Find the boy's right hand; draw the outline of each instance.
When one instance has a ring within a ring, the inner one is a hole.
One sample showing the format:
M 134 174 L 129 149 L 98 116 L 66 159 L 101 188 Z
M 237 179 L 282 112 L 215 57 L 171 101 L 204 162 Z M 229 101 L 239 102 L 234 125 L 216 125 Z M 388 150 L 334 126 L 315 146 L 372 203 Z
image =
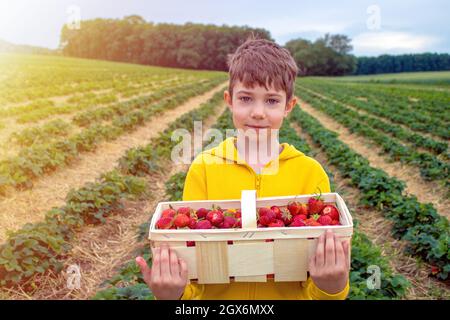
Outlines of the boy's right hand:
M 156 299 L 161 300 L 179 300 L 183 294 L 188 278 L 188 272 L 186 263 L 181 259 L 179 259 L 175 251 L 171 250 L 167 244 L 164 244 L 160 247 L 153 249 L 153 260 L 152 269 L 149 268 L 145 260 L 141 257 L 136 257 L 136 262 L 139 266 L 143 275 L 145 281 L 153 293 Z

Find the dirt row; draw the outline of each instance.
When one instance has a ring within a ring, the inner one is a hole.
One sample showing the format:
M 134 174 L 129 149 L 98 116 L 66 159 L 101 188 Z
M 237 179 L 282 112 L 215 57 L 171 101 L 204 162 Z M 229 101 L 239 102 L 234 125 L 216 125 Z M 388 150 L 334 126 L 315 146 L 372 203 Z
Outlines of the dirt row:
M 168 124 L 183 114 L 195 109 L 202 103 L 211 98 L 219 89 L 223 88 L 225 83 L 201 95 L 192 98 L 180 106 L 152 119 L 148 123 L 129 134 L 124 135 L 113 141 L 102 143 L 94 152 L 85 154 L 69 166 L 56 171 L 39 179 L 31 190 L 21 191 L 15 191 L 7 197 L 0 200 L 0 243 L 6 239 L 6 230 L 17 230 L 26 223 L 40 221 L 50 208 L 62 206 L 65 202 L 65 197 L 70 190 L 79 188 L 88 182 L 93 181 L 102 173 L 112 170 L 117 164 L 117 160 L 122 157 L 125 151 L 131 148 L 146 145 L 150 139 L 156 136 L 166 128 Z
M 50 275 L 39 279 L 40 283 L 39 290 L 31 296 L 17 290 L 7 292 L 9 299 L 90 299 L 99 289 L 101 284 L 115 275 L 118 268 L 135 257 L 135 253 L 143 244 L 137 240 L 137 228 L 143 223 L 148 221 L 158 202 L 165 199 L 165 181 L 174 174 L 188 169 L 188 165 L 182 164 L 178 165 L 167 161 L 160 172 L 145 177 L 148 181 L 151 193 L 150 198 L 134 202 L 124 201 L 124 209 L 109 217 L 104 225 L 85 228 L 79 235 L 69 256 L 65 262 L 65 270 L 71 265 L 79 265 L 81 272 L 81 288 L 77 290 L 71 290 L 67 288 L 67 275 L 63 272 L 58 275 Z M 225 103 L 203 123 L 203 130 L 210 128 L 226 108 Z
M 328 129 L 334 131 L 338 134 L 340 140 L 349 146 L 356 152 L 364 156 L 369 162 L 371 166 L 385 171 L 390 176 L 406 182 L 406 191 L 408 194 L 415 195 L 421 203 L 432 203 L 440 215 L 450 218 L 450 199 L 446 198 L 446 190 L 438 183 L 434 181 L 425 181 L 421 178 L 419 168 L 397 162 L 390 162 L 388 158 L 381 155 L 384 153 L 378 145 L 359 135 L 352 133 L 345 127 L 332 118 L 314 108 L 303 100 L 299 99 L 300 108 L 314 117 L 318 120 Z
M 312 94 L 324 99 L 331 101 L 335 103 L 341 104 L 350 109 L 362 115 L 365 115 L 373 117 L 377 119 L 385 122 L 391 125 L 400 127 L 406 130 L 411 131 L 439 142 L 447 143 L 450 148 L 450 142 L 440 137 L 438 137 L 428 133 L 416 131 L 405 125 L 393 122 L 389 119 L 378 116 L 370 113 L 362 109 L 356 107 L 349 104 L 346 104 L 327 96 L 322 94 L 318 92 L 302 86 L 299 86 L 304 90 L 309 92 Z M 420 148 L 414 147 L 417 150 L 423 152 L 429 152 L 428 150 Z M 359 100 L 367 102 L 367 99 L 362 97 L 358 97 Z
M 320 163 L 328 168 L 333 172 L 336 188 L 345 199 L 347 205 L 353 217 L 359 221 L 358 230 L 366 235 L 375 244 L 381 248 L 382 255 L 388 258 L 391 267 L 396 273 L 401 274 L 407 278 L 412 284 L 407 293 L 405 299 L 435 299 L 450 298 L 450 288 L 441 282 L 429 277 L 430 266 L 419 262 L 415 258 L 403 253 L 406 243 L 393 238 L 390 232 L 392 223 L 389 220 L 385 219 L 380 211 L 364 207 L 358 204 L 360 196 L 358 189 L 351 186 L 349 179 L 342 176 L 334 165 L 330 165 L 326 155 L 307 133 L 302 130 L 300 126 L 294 124 L 293 126 L 301 138 L 305 139 L 313 151 L 313 157 Z

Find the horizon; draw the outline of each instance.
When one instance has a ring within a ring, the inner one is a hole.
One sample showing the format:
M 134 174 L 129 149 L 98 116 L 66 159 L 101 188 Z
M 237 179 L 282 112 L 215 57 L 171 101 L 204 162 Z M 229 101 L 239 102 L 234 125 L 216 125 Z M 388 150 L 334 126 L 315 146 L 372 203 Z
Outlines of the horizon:
M 353 49 L 351 53 L 357 56 L 378 56 L 383 54 L 434 53 L 450 53 L 450 27 L 445 18 L 445 12 L 450 11 L 450 3 L 440 0 L 433 1 L 434 5 L 421 1 L 399 1 L 392 3 L 387 1 L 351 3 L 347 0 L 337 5 L 327 0 L 318 1 L 313 5 L 286 0 L 275 4 L 258 4 L 253 0 L 240 4 L 238 13 L 232 3 L 238 3 L 234 0 L 223 3 L 215 3 L 199 0 L 187 4 L 179 0 L 151 1 L 131 0 L 125 7 L 116 0 L 110 2 L 106 5 L 100 1 L 93 2 L 85 0 L 74 2 L 66 0 L 46 0 L 36 3 L 24 0 L 8 4 L 4 1 L 0 1 L 0 39 L 13 44 L 43 47 L 54 50 L 58 48 L 61 28 L 74 14 L 80 17 L 81 21 L 98 18 L 109 19 L 120 19 L 130 15 L 139 15 L 147 22 L 181 24 L 190 23 L 236 26 L 246 26 L 268 30 L 275 41 L 281 45 L 290 40 L 300 38 L 313 41 L 327 33 L 334 34 L 345 34 L 352 39 Z M 293 8 L 287 14 L 285 7 Z

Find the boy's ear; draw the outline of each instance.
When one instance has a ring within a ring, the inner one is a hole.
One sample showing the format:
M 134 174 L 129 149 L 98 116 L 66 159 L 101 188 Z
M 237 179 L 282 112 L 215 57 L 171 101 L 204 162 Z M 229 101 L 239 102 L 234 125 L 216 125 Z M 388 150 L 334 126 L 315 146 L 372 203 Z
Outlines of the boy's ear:
M 227 90 L 225 90 L 224 93 L 224 100 L 229 108 L 232 109 L 232 98 L 229 91 Z
M 297 97 L 293 96 L 289 102 L 287 104 L 285 110 L 285 117 L 287 117 L 292 110 L 294 108 L 298 101 Z

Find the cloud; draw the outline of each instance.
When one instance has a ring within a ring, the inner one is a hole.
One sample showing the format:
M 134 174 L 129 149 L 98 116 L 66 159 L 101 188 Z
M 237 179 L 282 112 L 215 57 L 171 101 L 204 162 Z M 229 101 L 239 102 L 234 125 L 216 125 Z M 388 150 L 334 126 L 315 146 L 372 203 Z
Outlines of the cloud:
M 394 54 L 405 53 L 415 53 L 419 52 L 432 51 L 431 48 L 440 42 L 439 38 L 433 36 L 412 34 L 405 32 L 365 32 L 367 33 L 362 33 L 353 38 L 352 44 L 353 44 L 355 52 L 366 54 L 373 54 L 390 53 Z

